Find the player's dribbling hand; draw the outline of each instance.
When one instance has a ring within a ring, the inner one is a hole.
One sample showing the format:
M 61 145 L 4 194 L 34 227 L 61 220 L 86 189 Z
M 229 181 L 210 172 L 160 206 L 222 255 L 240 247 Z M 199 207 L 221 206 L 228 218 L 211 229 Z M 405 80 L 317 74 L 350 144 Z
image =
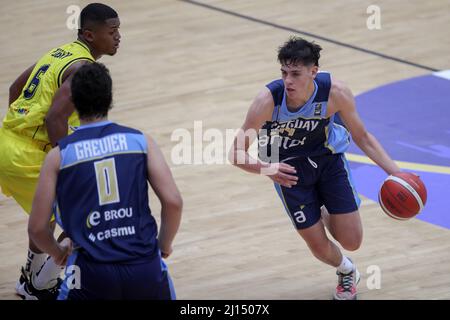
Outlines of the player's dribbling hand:
M 71 255 L 73 248 L 72 241 L 68 238 L 64 238 L 58 245 L 59 249 L 59 253 L 58 255 L 53 257 L 55 261 L 56 264 L 61 266 L 65 266 L 67 262 L 67 258 Z
M 296 174 L 296 169 L 292 166 L 288 164 L 284 163 L 273 163 L 267 168 L 265 168 L 266 174 L 270 179 L 279 184 L 285 187 L 289 188 L 297 184 L 298 178 L 295 174 Z

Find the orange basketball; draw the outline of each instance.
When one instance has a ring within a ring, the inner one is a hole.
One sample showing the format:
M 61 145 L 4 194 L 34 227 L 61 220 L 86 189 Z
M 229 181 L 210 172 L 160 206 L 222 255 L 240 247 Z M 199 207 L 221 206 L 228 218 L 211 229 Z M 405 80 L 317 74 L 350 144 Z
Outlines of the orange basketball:
M 402 220 L 407 220 L 417 215 L 424 208 L 427 198 L 427 191 L 425 186 L 417 174 L 406 172 L 400 172 L 395 174 L 388 176 L 382 184 L 378 197 L 380 205 L 384 212 L 389 216 L 395 219 Z

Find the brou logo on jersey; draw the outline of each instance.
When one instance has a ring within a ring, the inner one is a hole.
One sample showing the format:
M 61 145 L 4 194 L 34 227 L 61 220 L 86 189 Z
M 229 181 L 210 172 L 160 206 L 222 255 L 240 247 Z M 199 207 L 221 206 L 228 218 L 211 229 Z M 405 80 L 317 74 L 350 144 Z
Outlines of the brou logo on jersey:
M 93 226 L 97 226 L 100 222 L 101 216 L 100 212 L 96 211 L 92 211 L 88 216 L 86 222 L 86 224 L 89 229 L 93 227 Z

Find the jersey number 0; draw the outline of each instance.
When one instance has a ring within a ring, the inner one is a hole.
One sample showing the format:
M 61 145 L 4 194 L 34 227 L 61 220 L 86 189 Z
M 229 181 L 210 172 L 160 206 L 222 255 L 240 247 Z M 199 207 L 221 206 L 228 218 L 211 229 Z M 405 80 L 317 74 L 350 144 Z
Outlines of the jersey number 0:
M 111 158 L 100 161 L 94 162 L 99 202 L 99 205 L 103 205 L 115 203 L 120 202 L 119 190 L 118 189 L 117 176 L 115 162 L 114 158 Z

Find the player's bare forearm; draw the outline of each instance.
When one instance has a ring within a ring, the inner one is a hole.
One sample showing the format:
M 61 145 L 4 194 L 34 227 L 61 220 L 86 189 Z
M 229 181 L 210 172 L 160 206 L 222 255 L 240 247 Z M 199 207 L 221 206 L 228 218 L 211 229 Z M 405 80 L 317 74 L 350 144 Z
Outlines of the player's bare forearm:
M 267 168 L 269 166 L 266 164 L 264 164 L 258 160 L 257 159 L 258 163 L 249 164 L 251 163 L 243 164 L 232 164 L 239 168 L 250 173 L 259 174 L 261 174 L 263 168 Z
M 274 106 L 272 95 L 270 91 L 267 87 L 264 87 L 258 94 L 252 103 L 250 107 L 243 125 L 238 131 L 232 146 L 228 154 L 228 160 L 234 165 L 248 172 L 258 174 L 264 173 L 262 170 L 270 165 L 257 159 L 255 159 L 247 152 L 252 144 L 258 137 L 258 133 L 265 122 L 271 119 Z
M 166 255 L 170 255 L 173 241 L 178 231 L 181 222 L 182 208 L 182 203 L 181 196 L 175 198 L 171 203 L 162 203 L 161 216 L 161 224 L 159 236 L 159 242 L 161 252 Z
M 58 117 L 54 116 L 56 117 L 47 117 L 45 120 L 48 136 L 50 141 L 52 145 L 52 147 L 56 146 L 57 142 L 68 134 L 68 118 L 63 116 Z
M 57 142 L 68 134 L 68 120 L 71 115 L 75 109 L 73 104 L 71 100 L 71 87 L 70 89 L 71 78 L 69 78 L 65 81 L 64 81 L 60 88 L 55 95 L 51 106 L 46 116 L 45 121 L 50 142 L 51 142 L 52 146 L 56 146 Z
M 32 208 L 28 224 L 28 231 L 30 239 L 34 242 L 39 249 L 51 255 L 58 255 L 60 249 L 56 240 L 53 234 L 53 230 L 50 224 L 52 209 L 56 194 L 56 184 L 59 167 L 60 156 L 59 155 L 59 148 L 55 148 L 50 151 L 45 160 L 42 167 L 33 201 Z
M 29 236 L 32 241 L 36 244 L 41 251 L 46 253 L 54 259 L 56 264 L 61 265 L 65 265 L 66 263 L 67 256 L 71 254 L 72 248 L 70 239 L 66 238 L 61 244 L 57 242 L 53 235 L 53 233 L 49 228 L 37 230 L 33 230 L 32 227 L 29 231 Z
M 257 174 L 261 174 L 261 170 L 268 167 L 270 165 L 262 162 L 258 159 L 255 159 L 249 155 L 247 151 L 240 149 L 235 149 L 230 151 L 229 157 L 229 161 L 235 166 L 247 172 Z
M 167 258 L 172 253 L 172 243 L 178 230 L 181 220 L 183 201 L 180 193 L 177 187 L 170 170 L 164 157 L 156 142 L 149 136 L 147 136 L 148 152 L 147 157 L 148 179 L 154 191 L 161 203 L 161 224 L 158 239 L 163 258 Z
M 290 188 L 297 184 L 298 178 L 296 175 L 296 169 L 290 165 L 285 163 L 266 163 L 252 157 L 248 153 L 248 152 L 241 149 L 237 156 L 230 152 L 230 157 L 229 159 L 232 164 L 248 172 L 267 176 L 276 183 L 288 188 Z
M 364 125 L 357 112 L 354 96 L 349 88 L 343 83 L 339 81 L 334 81 L 331 89 L 330 98 L 333 108 L 335 112 L 340 112 L 341 119 L 343 120 L 349 130 L 354 141 L 358 146 L 367 156 L 384 170 L 387 174 L 391 174 L 400 171 L 399 167 L 397 166 L 374 136 L 367 132 Z
M 24 71 L 11 85 L 9 89 L 9 105 L 10 105 L 16 100 L 17 100 L 22 92 L 25 85 L 35 65 L 33 65 Z
M 57 256 L 60 252 L 58 244 L 50 228 L 50 227 L 43 229 L 37 228 L 29 225 L 28 233 L 30 238 L 37 246 L 40 250 L 52 256 Z
M 355 142 L 362 151 L 373 161 L 378 165 L 389 175 L 400 171 L 400 169 L 394 161 L 390 157 L 375 137 L 368 132 L 364 137 L 359 140 L 360 141 L 355 140 Z
M 250 155 L 248 151 L 251 145 L 257 137 L 256 133 L 257 131 L 253 129 L 254 135 L 245 135 L 245 130 L 241 129 L 236 137 L 230 150 L 228 155 L 228 159 L 231 164 L 241 169 L 250 173 L 259 174 L 264 173 L 262 169 L 269 167 L 269 164 L 256 159 Z

